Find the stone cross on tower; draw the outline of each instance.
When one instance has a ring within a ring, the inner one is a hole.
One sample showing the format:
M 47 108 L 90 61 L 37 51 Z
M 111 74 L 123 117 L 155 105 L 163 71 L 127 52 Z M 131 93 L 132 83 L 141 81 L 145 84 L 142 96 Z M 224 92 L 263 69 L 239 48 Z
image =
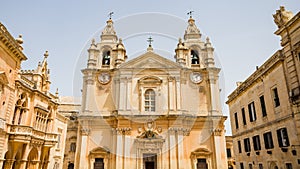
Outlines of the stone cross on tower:
M 149 47 L 151 47 L 152 46 L 153 38 L 150 36 L 147 41 L 148 43 L 149 41 Z
M 111 19 L 113 14 L 115 13 L 113 12 L 111 12 L 108 14 L 109 18 L 110 19 Z
M 189 17 L 192 18 L 192 13 L 195 11 L 190 11 L 186 14 L 191 16 Z

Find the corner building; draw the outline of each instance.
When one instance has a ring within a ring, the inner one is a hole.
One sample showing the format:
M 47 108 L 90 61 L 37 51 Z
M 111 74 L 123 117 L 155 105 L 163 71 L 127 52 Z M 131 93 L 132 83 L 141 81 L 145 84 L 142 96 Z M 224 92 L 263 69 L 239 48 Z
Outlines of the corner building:
M 183 40 L 179 39 L 175 54 L 175 61 L 171 61 L 156 53 L 150 44 L 145 53 L 133 59 L 129 60 L 126 55 L 126 50 L 121 40 L 117 36 L 113 26 L 113 22 L 110 18 L 100 37 L 100 42 L 92 41 L 88 53 L 87 67 L 82 70 L 83 76 L 83 86 L 81 110 L 78 116 L 79 123 L 75 158 L 75 168 L 82 169 L 211 169 L 227 169 L 226 146 L 224 131 L 224 122 L 226 118 L 221 111 L 219 91 L 219 75 L 220 69 L 215 66 L 214 55 L 214 50 L 208 38 L 202 42 L 200 31 L 196 26 L 193 18 L 189 18 Z
M 43 61 L 39 63 L 36 69 L 32 70 L 21 70 L 21 62 L 28 59 L 22 51 L 23 47 L 20 45 L 24 42 L 21 37 L 14 39 L 3 24 L 0 22 L 0 112 L 0 168 L 5 169 L 45 169 L 49 168 L 62 169 L 58 164 L 63 163 L 64 143 L 64 139 L 67 129 L 67 119 L 57 111 L 58 105 L 58 95 L 50 93 L 50 75 L 47 62 L 48 52 L 45 53 Z
M 300 113 L 299 108 L 300 94 L 299 90 L 300 62 L 300 13 L 298 12 L 295 16 L 290 12 L 285 10 L 283 6 L 272 16 L 279 29 L 274 33 L 281 36 L 281 41 L 282 49 L 277 51 L 251 75 L 234 90 L 228 97 L 227 105 L 229 104 L 232 132 L 233 144 L 236 163 L 237 168 L 242 169 L 246 168 L 269 169 L 276 169 L 280 168 L 291 169 L 300 168 Z

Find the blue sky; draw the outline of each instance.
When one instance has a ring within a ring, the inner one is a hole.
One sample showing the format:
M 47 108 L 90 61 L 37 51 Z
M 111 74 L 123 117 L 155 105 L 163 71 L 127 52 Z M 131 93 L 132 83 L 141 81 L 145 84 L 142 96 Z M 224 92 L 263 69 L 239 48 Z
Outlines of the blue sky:
M 60 95 L 73 95 L 74 89 L 73 85 L 81 85 L 81 81 L 74 81 L 74 75 L 77 76 L 78 62 L 84 62 L 79 64 L 85 66 L 84 59 L 82 61 L 77 58 L 86 56 L 85 48 L 90 40 L 93 36 L 99 37 L 99 32 L 106 22 L 108 13 L 112 11 L 115 12 L 113 18 L 116 23 L 134 15 L 138 15 L 144 13 L 160 13 L 176 17 L 183 22 L 188 20 L 187 12 L 191 10 L 194 11 L 194 17 L 197 25 L 204 37 L 209 36 L 214 47 L 221 67 L 224 85 L 221 84 L 223 101 L 236 87 L 235 82 L 245 80 L 249 75 L 255 71 L 255 67 L 260 65 L 268 58 L 280 48 L 280 41 L 279 37 L 273 34 L 277 28 L 273 21 L 272 15 L 282 5 L 295 14 L 299 12 L 300 6 L 298 0 L 281 1 L 279 0 L 258 0 L 246 1 L 236 0 L 218 1 L 214 0 L 210 1 L 194 0 L 178 1 L 170 0 L 160 1 L 156 0 L 148 1 L 139 0 L 121 1 L 114 0 L 110 1 L 91 0 L 87 1 L 80 0 L 66 1 L 53 0 L 35 1 L 31 0 L 23 1 L 11 0 L 1 2 L 0 11 L 0 20 L 15 38 L 22 33 L 24 41 L 24 52 L 29 59 L 22 64 L 22 69 L 35 69 L 39 61 L 42 61 L 44 51 L 48 49 L 49 53 L 48 62 L 51 75 L 51 91 L 55 92 L 56 88 L 59 88 Z M 124 42 L 130 60 L 138 51 L 146 50 L 147 45 L 146 38 L 142 36 L 135 38 L 133 36 Z M 166 39 L 162 36 L 155 36 L 153 45 L 155 48 L 174 53 L 176 42 L 175 40 Z M 133 24 L 153 23 L 150 28 L 160 27 L 161 28 L 169 23 L 157 23 L 149 18 L 144 21 Z M 228 110 L 224 104 L 224 114 L 228 115 Z M 120 27 L 115 29 L 121 32 Z M 183 28 L 181 38 L 185 30 Z M 79 91 L 78 87 L 75 90 Z

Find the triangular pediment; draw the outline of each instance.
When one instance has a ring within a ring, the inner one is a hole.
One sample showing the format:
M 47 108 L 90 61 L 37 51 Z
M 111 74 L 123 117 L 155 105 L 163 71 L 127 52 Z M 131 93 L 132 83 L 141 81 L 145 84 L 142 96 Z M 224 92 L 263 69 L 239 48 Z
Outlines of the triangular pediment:
M 151 69 L 178 69 L 182 67 L 177 63 L 167 59 L 153 52 L 149 51 L 140 56 L 129 61 L 125 63 L 120 66 L 121 70 L 123 68 L 127 69 L 130 68 L 134 68 Z

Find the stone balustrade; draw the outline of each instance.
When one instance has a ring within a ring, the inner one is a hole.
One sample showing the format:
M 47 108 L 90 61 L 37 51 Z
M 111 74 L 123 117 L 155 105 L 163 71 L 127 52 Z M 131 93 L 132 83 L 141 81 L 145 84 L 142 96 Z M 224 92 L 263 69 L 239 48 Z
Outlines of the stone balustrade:
M 54 145 L 57 141 L 57 134 L 53 133 L 46 133 L 42 131 L 37 130 L 32 127 L 28 126 L 16 125 L 10 125 L 9 135 L 14 135 L 14 138 L 16 138 L 20 139 L 20 137 L 24 137 L 24 140 L 29 140 L 27 139 L 33 138 L 41 140 L 49 143 L 50 142 Z

